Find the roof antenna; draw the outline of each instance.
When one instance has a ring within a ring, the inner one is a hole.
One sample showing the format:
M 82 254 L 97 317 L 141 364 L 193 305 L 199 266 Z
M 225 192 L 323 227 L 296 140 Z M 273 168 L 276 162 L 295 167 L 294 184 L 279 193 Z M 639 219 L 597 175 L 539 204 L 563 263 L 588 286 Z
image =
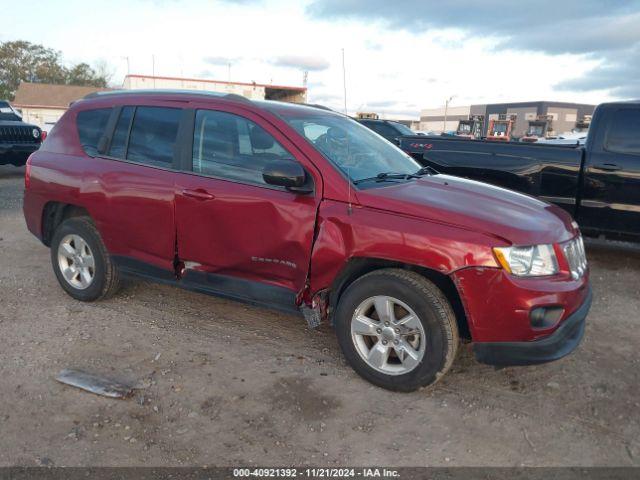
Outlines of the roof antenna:
M 352 179 L 350 173 L 350 161 L 349 140 L 348 133 L 347 135 L 347 157 L 349 161 L 347 164 L 348 188 L 348 206 L 347 211 L 348 215 L 352 215 L 352 203 L 351 199 Z M 347 103 L 346 77 L 345 60 L 345 51 L 342 47 L 342 59 L 343 81 L 344 112 L 345 116 L 348 116 Z

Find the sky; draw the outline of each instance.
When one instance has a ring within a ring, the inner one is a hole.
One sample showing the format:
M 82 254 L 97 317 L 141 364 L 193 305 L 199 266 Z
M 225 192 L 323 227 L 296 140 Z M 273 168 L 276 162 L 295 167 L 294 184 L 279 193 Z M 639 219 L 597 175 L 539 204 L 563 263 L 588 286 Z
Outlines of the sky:
M 308 72 L 308 101 L 344 111 L 345 103 L 342 54 L 344 48 L 347 112 L 363 111 L 417 118 L 421 109 L 441 107 L 452 96 L 451 105 L 546 100 L 597 104 L 606 100 L 640 98 L 640 0 L 537 0 L 533 2 L 494 0 L 472 1 L 390 0 L 127 0 L 68 0 L 30 1 L 28 16 L 16 1 L 0 0 L 0 42 L 22 39 L 61 51 L 65 63 L 105 63 L 112 74 L 111 84 L 121 86 L 125 74 L 153 74 L 160 75 L 302 86 L 304 71 Z

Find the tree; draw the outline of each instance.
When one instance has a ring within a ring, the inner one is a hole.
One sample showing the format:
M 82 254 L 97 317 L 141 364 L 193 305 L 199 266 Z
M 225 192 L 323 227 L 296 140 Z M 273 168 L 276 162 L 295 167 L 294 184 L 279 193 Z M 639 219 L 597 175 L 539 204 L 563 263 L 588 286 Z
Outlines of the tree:
M 107 82 L 106 78 L 98 76 L 95 70 L 86 63 L 80 63 L 67 70 L 67 74 L 66 83 L 73 85 L 83 85 L 99 87 L 105 87 Z
M 81 63 L 68 68 L 63 64 L 60 52 L 43 46 L 24 41 L 0 42 L 0 99 L 6 99 L 13 100 L 18 87 L 21 81 L 40 83 L 80 85 L 103 87 L 107 85 L 108 78 L 107 69 L 103 66 L 98 73 L 86 63 Z

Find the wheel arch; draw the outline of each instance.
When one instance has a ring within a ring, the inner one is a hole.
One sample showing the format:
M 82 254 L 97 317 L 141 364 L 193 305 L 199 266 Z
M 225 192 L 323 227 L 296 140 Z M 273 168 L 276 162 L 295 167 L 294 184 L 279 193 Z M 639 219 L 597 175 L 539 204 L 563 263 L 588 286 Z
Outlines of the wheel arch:
M 91 217 L 88 211 L 83 207 L 78 205 L 54 201 L 50 201 L 45 204 L 42 214 L 42 241 L 46 246 L 50 246 L 56 228 L 66 219 L 74 217 Z
M 357 257 L 349 260 L 333 281 L 329 291 L 328 303 L 331 323 L 333 323 L 332 316 L 336 309 L 340 297 L 353 282 L 364 275 L 373 271 L 388 268 L 398 268 L 415 272 L 419 274 L 432 282 L 440 289 L 451 304 L 455 314 L 459 332 L 462 338 L 471 339 L 471 335 L 465 310 L 459 293 L 452 279 L 448 276 L 438 271 L 421 266 L 377 258 Z

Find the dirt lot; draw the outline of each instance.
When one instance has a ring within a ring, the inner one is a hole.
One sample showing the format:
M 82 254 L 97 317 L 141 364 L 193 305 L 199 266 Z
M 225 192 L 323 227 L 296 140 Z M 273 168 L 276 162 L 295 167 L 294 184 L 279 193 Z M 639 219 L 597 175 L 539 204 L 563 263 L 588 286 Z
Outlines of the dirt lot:
M 436 387 L 411 394 L 392 393 L 372 386 L 355 375 L 342 358 L 331 328 L 309 331 L 300 318 L 159 285 L 129 281 L 114 299 L 89 305 L 74 301 L 59 288 L 50 267 L 49 251 L 27 232 L 21 210 L 23 169 L 0 166 L 0 465 L 316 465 L 369 465 L 640 465 L 640 249 L 590 243 L 588 248 L 595 298 L 584 342 L 576 353 L 558 362 L 542 366 L 496 370 L 475 362 L 468 345 L 463 347 L 450 374 Z M 150 385 L 130 400 L 110 400 L 57 383 L 53 378 L 64 367 L 76 367 Z

